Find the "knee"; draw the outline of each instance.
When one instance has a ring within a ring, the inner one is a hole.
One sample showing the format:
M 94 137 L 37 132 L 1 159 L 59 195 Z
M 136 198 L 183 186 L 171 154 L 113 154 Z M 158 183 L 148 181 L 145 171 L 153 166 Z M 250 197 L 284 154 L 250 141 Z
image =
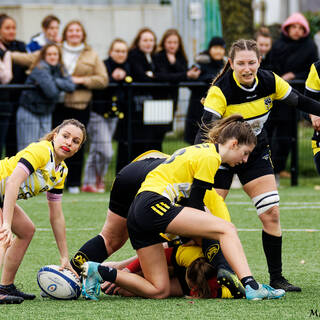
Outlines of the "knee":
M 263 220 L 263 216 L 268 216 L 268 219 L 277 220 L 279 220 L 279 204 L 280 198 L 277 190 L 273 191 L 272 191 L 264 193 L 252 198 L 252 200 L 256 208 L 258 216 L 259 216 L 261 220 Z
M 159 287 L 161 288 L 157 288 L 157 292 L 151 297 L 154 299 L 163 299 L 168 297 L 170 293 L 170 288 L 166 287 Z
M 276 224 L 280 223 L 280 215 L 279 208 L 278 206 L 274 206 L 259 216 L 262 222 L 268 224 L 268 223 L 272 224 Z
M 19 238 L 29 242 L 31 241 L 33 237 L 36 230 L 35 225 L 33 223 L 27 224 L 29 225 L 24 226 L 24 229 L 22 233 L 16 235 L 19 237 Z
M 123 246 L 127 239 L 127 237 L 125 238 L 114 237 L 106 236 L 102 234 L 100 234 L 104 239 L 106 248 L 109 255 L 110 255 L 118 250 Z

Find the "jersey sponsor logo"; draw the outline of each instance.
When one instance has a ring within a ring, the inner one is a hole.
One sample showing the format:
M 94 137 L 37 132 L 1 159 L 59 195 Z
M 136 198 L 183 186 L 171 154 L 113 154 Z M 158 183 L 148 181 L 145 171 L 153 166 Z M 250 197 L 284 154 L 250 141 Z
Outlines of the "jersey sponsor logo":
M 267 111 L 269 111 L 272 107 L 272 99 L 270 97 L 266 97 L 264 100 L 264 103 Z
M 245 97 L 247 98 L 245 99 L 253 99 L 257 97 L 257 94 L 254 95 Z

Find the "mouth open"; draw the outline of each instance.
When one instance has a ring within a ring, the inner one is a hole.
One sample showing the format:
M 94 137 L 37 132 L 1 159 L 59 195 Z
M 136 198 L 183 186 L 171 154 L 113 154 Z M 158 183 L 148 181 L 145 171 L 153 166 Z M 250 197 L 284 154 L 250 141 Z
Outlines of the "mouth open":
M 68 147 L 64 146 L 62 146 L 61 149 L 67 152 L 71 151 L 70 150 Z

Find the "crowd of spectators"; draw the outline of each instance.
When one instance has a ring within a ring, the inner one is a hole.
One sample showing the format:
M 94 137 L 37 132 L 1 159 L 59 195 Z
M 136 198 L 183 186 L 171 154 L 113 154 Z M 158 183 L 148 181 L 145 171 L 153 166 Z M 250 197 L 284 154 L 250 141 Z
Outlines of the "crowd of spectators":
M 141 28 L 130 45 L 120 38 L 115 38 L 110 45 L 107 57 L 103 62 L 88 44 L 86 31 L 81 21 L 73 20 L 67 23 L 60 36 L 60 19 L 53 15 L 47 15 L 42 22 L 42 31 L 33 37 L 28 44 L 16 39 L 16 21 L 6 14 L 0 14 L 0 84 L 33 84 L 35 89 L 22 91 L 17 89 L 1 90 L 0 127 L 0 151 L 2 156 L 11 156 L 31 142 L 37 140 L 65 119 L 74 118 L 82 122 L 87 128 L 89 136 L 88 157 L 85 164 L 83 151 L 67 161 L 69 172 L 67 186 L 70 193 L 105 191 L 104 179 L 113 155 L 112 140 L 117 140 L 116 172 L 138 155 L 150 149 L 162 150 L 162 143 L 167 132 L 172 130 L 174 117 L 177 110 L 179 95 L 178 83 L 182 81 L 200 81 L 206 85 L 190 88 L 190 98 L 185 123 L 184 138 L 187 143 L 192 144 L 199 127 L 203 110 L 201 99 L 205 96 L 210 84 L 223 68 L 227 60 L 225 41 L 220 37 L 212 37 L 206 50 L 200 53 L 190 63 L 186 55 L 182 38 L 177 29 L 167 29 L 158 44 L 154 31 L 149 28 Z M 294 14 L 283 23 L 280 38 L 273 43 L 268 29 L 264 27 L 258 30 L 255 36 L 261 55 L 261 67 L 274 71 L 286 80 L 299 79 L 305 80 L 311 65 L 318 57 L 316 45 L 310 37 L 308 22 L 301 14 Z M 290 126 L 289 112 L 282 107 L 273 110 L 283 110 L 282 114 L 272 113 L 269 122 L 271 145 L 274 156 L 276 173 L 285 174 L 285 160 L 289 152 Z M 169 82 L 171 87 L 150 87 L 134 88 L 130 117 L 127 113 L 128 103 L 122 86 L 133 81 L 146 83 Z M 108 87 L 108 83 L 115 83 L 118 85 Z M 128 121 L 132 121 L 131 132 L 129 127 Z M 128 143 L 128 134 L 132 135 Z M 82 170 L 84 175 L 82 184 Z

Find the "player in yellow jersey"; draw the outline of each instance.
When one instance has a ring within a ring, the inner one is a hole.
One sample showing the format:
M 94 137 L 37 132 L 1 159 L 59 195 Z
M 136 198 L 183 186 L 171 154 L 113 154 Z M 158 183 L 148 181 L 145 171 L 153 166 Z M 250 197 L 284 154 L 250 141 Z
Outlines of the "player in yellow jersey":
M 314 99 L 318 101 L 320 100 L 320 59 L 311 66 L 309 74 L 305 84 L 305 95 Z M 310 114 L 310 118 L 314 129 L 314 133 L 312 139 L 312 146 L 314 158 L 315 165 L 318 172 L 320 175 L 320 121 L 320 117 Z
M 61 268 L 67 268 L 74 272 L 69 262 L 66 238 L 65 222 L 61 202 L 64 185 L 68 170 L 64 160 L 74 155 L 80 148 L 86 138 L 85 126 L 77 120 L 70 119 L 65 121 L 49 133 L 39 142 L 33 143 L 10 158 L 6 158 L 0 161 L 0 195 L 2 200 L 0 214 L 1 219 L 0 236 L 0 246 L 5 258 L 1 277 L 0 294 L 0 303 L 21 303 L 25 299 L 30 300 L 34 299 L 35 295 L 22 292 L 17 289 L 14 284 L 15 276 L 35 232 L 35 226 L 21 207 L 16 204 L 17 199 L 27 199 L 43 192 L 47 192 L 50 221 L 60 254 Z
M 148 174 L 130 208 L 127 223 L 129 236 L 133 247 L 137 252 L 145 278 L 107 267 L 95 262 L 87 262 L 82 265 L 84 278 L 82 293 L 87 298 L 97 300 L 96 294 L 103 280 L 112 282 L 140 296 L 159 299 L 167 297 L 170 292 L 170 286 L 167 265 L 162 244 L 163 240 L 160 234 L 169 233 L 194 238 L 199 237 L 219 240 L 226 259 L 246 289 L 246 299 L 251 300 L 279 298 L 286 293 L 282 290 L 276 290 L 266 285 L 259 285 L 255 280 L 252 275 L 235 228 L 231 223 L 205 212 L 203 201 L 206 191 L 212 189 L 216 172 L 222 162 L 234 166 L 241 163 L 245 163 L 256 144 L 256 138 L 250 125 L 243 121 L 243 116 L 234 115 L 220 121 L 212 128 L 208 130 L 206 143 L 193 146 L 178 150 L 171 157 Z M 188 197 L 188 207 L 177 205 L 177 201 Z
M 109 206 L 106 219 L 103 227 L 100 233 L 84 243 L 74 256 L 70 262 L 73 268 L 80 274 L 82 264 L 87 261 L 103 262 L 115 252 L 121 248 L 128 239 L 127 222 L 128 211 L 132 202 L 147 174 L 152 170 L 165 161 L 170 156 L 158 151 L 153 150 L 147 152 L 140 156 L 117 173 L 116 177 L 112 185 L 109 202 Z M 225 220 L 230 221 L 230 216 L 225 203 L 221 196 L 217 195 L 215 189 L 207 190 L 204 200 L 205 205 L 209 212 Z M 213 249 L 215 252 L 215 259 L 211 262 L 215 268 L 231 269 L 227 266 L 219 248 L 219 243 Z M 164 236 L 163 241 L 169 240 L 165 235 L 161 235 Z
M 222 165 L 217 172 L 215 179 L 214 187 L 223 198 L 227 197 L 232 181 L 233 175 L 237 174 L 243 186 L 244 190 L 252 200 L 263 226 L 262 237 L 263 246 L 267 261 L 270 278 L 270 285 L 275 288 L 281 288 L 287 291 L 301 291 L 301 288 L 291 284 L 282 276 L 282 235 L 280 223 L 279 196 L 270 155 L 270 151 L 265 130 L 265 124 L 272 108 L 274 100 L 280 100 L 293 108 L 298 108 L 303 111 L 320 116 L 320 103 L 301 94 L 295 90 L 284 80 L 271 71 L 259 69 L 260 57 L 255 40 L 241 40 L 233 42 L 229 54 L 229 60 L 222 72 L 213 82 L 204 101 L 204 108 L 203 121 L 205 125 L 215 120 L 227 117 L 236 113 L 240 113 L 246 121 L 253 126 L 258 142 L 246 163 L 231 167 L 226 164 Z M 196 143 L 203 141 L 200 130 L 197 136 Z

